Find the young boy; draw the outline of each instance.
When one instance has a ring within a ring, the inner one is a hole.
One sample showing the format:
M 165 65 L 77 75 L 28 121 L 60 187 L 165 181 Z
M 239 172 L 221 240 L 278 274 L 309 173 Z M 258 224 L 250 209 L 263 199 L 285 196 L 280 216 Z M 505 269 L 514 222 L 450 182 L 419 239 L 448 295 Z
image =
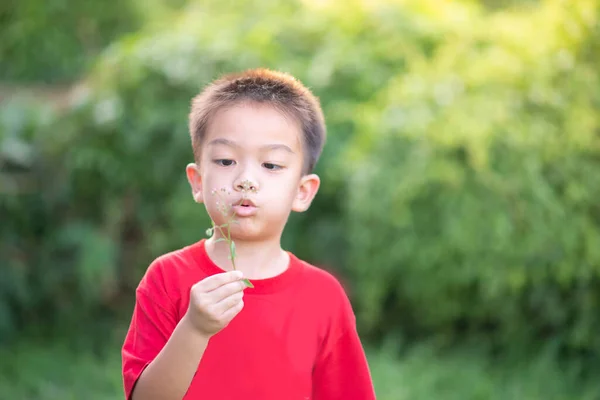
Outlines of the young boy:
M 127 399 L 271 400 L 372 400 L 375 396 L 366 359 L 356 329 L 353 311 L 343 288 L 332 275 L 301 260 L 281 248 L 280 239 L 290 211 L 302 212 L 308 209 L 319 188 L 320 180 L 312 171 L 320 155 L 325 139 L 325 126 L 318 100 L 298 81 L 286 74 L 260 69 L 223 77 L 210 85 L 192 101 L 189 125 L 195 161 L 186 170 L 194 200 L 203 204 L 215 225 L 226 224 L 230 210 L 238 221 L 222 229 L 215 229 L 211 237 L 158 258 L 151 264 L 136 291 L 137 298 L 131 324 L 122 349 L 125 394 Z M 230 246 L 224 238 L 230 235 L 235 244 L 235 271 L 230 258 Z

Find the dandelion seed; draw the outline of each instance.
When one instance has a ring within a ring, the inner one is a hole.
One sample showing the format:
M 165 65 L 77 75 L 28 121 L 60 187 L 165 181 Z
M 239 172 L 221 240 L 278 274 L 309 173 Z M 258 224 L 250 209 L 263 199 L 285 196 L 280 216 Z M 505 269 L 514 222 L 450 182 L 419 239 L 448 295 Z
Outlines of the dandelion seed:
M 222 241 L 228 242 L 230 251 L 229 259 L 230 259 L 234 270 L 236 270 L 235 259 L 235 244 L 231 238 L 230 224 L 239 224 L 239 221 L 235 219 L 235 213 L 230 211 L 232 207 L 224 198 L 220 197 L 221 193 L 232 194 L 225 188 L 221 188 L 219 192 L 214 188 L 211 193 L 219 196 L 219 200 L 216 201 L 217 210 L 222 213 L 224 217 L 228 219 L 228 221 L 221 225 L 215 226 L 206 230 L 207 235 L 210 236 L 217 228 L 223 238 L 217 239 L 217 242 Z M 244 181 L 244 188 L 250 188 L 254 192 L 256 192 L 255 187 L 250 185 L 248 181 Z M 248 279 L 244 279 L 243 281 L 246 286 L 250 287 L 254 287 Z M 245 190 L 242 190 L 243 194 L 245 194 Z M 226 229 L 226 232 L 222 229 Z
M 242 188 L 241 189 L 244 194 L 248 192 L 256 193 L 257 191 L 256 187 L 253 183 L 248 180 L 246 180 L 241 183 Z

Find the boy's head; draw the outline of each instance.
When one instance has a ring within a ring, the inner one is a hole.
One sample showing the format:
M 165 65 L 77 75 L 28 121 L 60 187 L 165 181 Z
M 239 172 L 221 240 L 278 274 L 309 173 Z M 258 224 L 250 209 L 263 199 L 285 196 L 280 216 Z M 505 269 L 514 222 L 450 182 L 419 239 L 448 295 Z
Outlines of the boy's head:
M 304 173 L 312 173 L 322 151 L 326 136 L 326 131 L 323 114 L 318 100 L 310 91 L 291 75 L 264 69 L 256 69 L 239 73 L 226 75 L 210 84 L 205 90 L 193 99 L 189 120 L 189 127 L 194 155 L 196 163 L 200 160 L 201 150 L 207 130 L 212 119 L 218 111 L 238 105 L 250 103 L 272 107 L 298 123 L 302 131 L 302 143 L 305 160 Z
M 224 223 L 226 219 L 222 214 L 223 208 L 231 208 L 239 222 L 232 234 L 253 239 L 281 234 L 290 211 L 303 211 L 308 208 L 318 189 L 320 180 L 312 171 L 321 153 L 325 139 L 325 124 L 318 100 L 299 82 L 289 75 L 262 69 L 225 76 L 211 84 L 193 100 L 189 120 L 189 125 L 195 161 L 187 167 L 187 174 L 195 200 L 204 203 L 210 216 L 216 224 Z M 215 188 L 224 198 L 215 197 L 212 193 Z M 249 200 L 244 205 L 238 205 L 244 196 Z

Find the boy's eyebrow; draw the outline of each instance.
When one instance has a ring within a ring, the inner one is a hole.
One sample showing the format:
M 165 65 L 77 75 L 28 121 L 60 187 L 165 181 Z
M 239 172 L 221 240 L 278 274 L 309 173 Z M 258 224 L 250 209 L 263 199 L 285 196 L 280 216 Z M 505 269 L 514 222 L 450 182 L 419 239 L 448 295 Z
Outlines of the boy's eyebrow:
M 294 152 L 289 146 L 282 144 L 273 144 L 269 145 L 263 146 L 263 149 L 272 150 L 283 150 L 292 154 L 294 154 Z
M 208 145 L 224 145 L 236 148 L 240 146 L 233 141 L 223 138 L 216 138 L 208 143 Z M 261 148 L 267 150 L 283 150 L 292 154 L 296 154 L 289 146 L 282 144 L 269 144 L 271 145 L 266 145 Z
M 217 138 L 208 143 L 209 147 L 211 145 L 224 145 L 232 147 L 239 147 L 236 143 L 230 140 L 223 138 Z

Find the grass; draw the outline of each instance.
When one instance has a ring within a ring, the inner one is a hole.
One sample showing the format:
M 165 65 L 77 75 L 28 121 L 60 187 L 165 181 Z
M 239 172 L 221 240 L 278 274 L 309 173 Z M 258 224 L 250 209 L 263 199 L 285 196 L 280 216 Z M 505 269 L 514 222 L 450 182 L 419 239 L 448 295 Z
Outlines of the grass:
M 478 353 L 468 349 L 457 350 L 443 355 L 437 354 L 428 347 L 415 347 L 400 359 L 395 358 L 388 352 L 382 350 L 368 352 L 378 400 L 429 400 L 433 399 L 456 400 L 583 400 L 600 399 L 600 382 L 591 379 L 587 381 L 580 378 L 574 365 L 559 365 L 551 356 L 542 354 L 531 358 L 524 357 L 518 361 L 504 361 L 494 362 Z
M 65 344 L 58 344 L 50 347 L 37 344 L 22 343 L 9 350 L 0 350 L 0 399 L 15 400 L 73 400 L 77 399 L 106 400 L 123 399 L 120 372 L 120 356 L 117 348 L 101 358 L 91 352 L 74 352 Z
M 391 352 L 384 349 L 368 349 L 368 355 L 378 400 L 429 400 L 433 399 L 452 400 L 504 400 L 508 399 L 545 400 L 590 400 L 600 398 L 600 382 L 589 381 L 584 382 L 577 378 L 574 370 L 560 366 L 549 357 L 541 356 L 516 362 L 506 362 L 494 363 L 473 351 L 460 350 L 442 355 L 433 352 L 429 346 L 414 347 L 400 359 L 394 357 Z M 114 346 L 102 356 L 95 355 L 91 350 L 74 351 L 72 343 L 55 343 L 50 346 L 28 342 L 23 342 L 8 349 L 0 350 L 0 398 L 15 400 L 69 400 L 73 399 L 108 400 L 122 399 L 119 346 Z

